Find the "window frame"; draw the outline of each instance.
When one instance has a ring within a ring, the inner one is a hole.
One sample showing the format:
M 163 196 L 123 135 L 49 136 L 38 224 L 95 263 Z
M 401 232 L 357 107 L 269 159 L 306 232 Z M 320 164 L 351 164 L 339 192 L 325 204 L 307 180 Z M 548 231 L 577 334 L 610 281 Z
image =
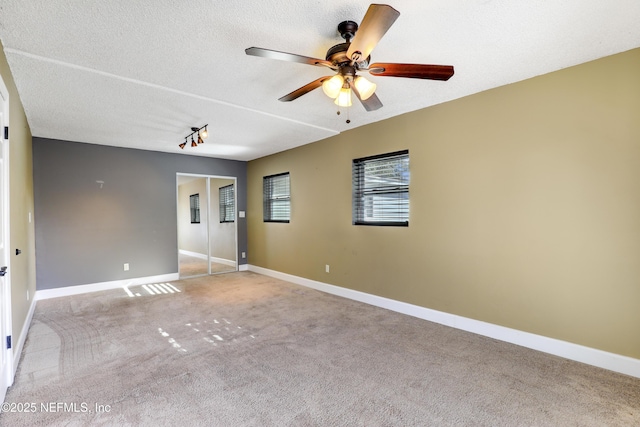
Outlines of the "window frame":
M 234 184 L 230 184 L 219 188 L 219 223 L 235 223 L 235 191 Z
M 409 150 L 403 150 L 394 152 L 359 158 L 352 161 L 352 225 L 379 226 L 385 226 L 408 227 L 409 223 L 409 184 L 410 180 L 409 167 Z M 366 164 L 371 164 L 383 160 L 391 160 L 394 158 L 402 159 L 406 158 L 407 164 L 407 176 L 406 183 L 402 182 L 395 186 L 383 185 L 376 187 L 365 188 L 365 184 L 366 174 L 364 170 Z M 406 194 L 406 219 L 398 220 L 382 220 L 379 218 L 371 220 L 366 220 L 365 209 L 366 197 L 375 197 L 377 194 Z
M 284 223 L 290 223 L 291 215 L 291 198 L 290 175 L 289 171 L 263 177 L 263 222 Z M 274 183 L 280 178 L 286 176 L 287 180 L 287 188 L 288 192 L 285 197 L 279 195 L 274 197 L 273 194 Z M 288 206 L 287 211 L 287 219 L 276 219 L 273 217 L 274 207 L 273 209 L 274 202 L 287 202 Z

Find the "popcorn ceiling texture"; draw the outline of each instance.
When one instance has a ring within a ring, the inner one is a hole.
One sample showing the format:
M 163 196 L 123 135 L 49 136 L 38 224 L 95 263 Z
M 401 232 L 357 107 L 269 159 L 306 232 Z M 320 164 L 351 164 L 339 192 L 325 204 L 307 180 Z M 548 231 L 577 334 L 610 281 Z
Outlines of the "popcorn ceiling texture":
M 446 0 L 417 1 L 399 0 L 389 3 L 402 14 L 371 54 L 374 61 L 455 65 L 455 75 L 448 83 L 386 77 L 372 77 L 384 108 L 368 113 L 358 103 L 338 117 L 333 102 L 318 90 L 288 104 L 276 99 L 332 71 L 317 67 L 246 56 L 243 49 L 254 46 L 323 58 L 328 48 L 343 41 L 335 29 L 342 20 L 362 21 L 370 1 L 317 1 L 295 2 L 280 0 L 222 2 L 205 0 L 84 2 L 69 0 L 3 0 L 0 4 L 0 37 L 34 136 L 152 150 L 248 160 L 329 137 L 345 130 L 631 49 L 640 47 L 640 3 L 636 0 L 583 0 L 514 2 L 505 0 L 480 0 L 453 2 Z M 208 123 L 212 138 L 196 150 L 180 150 L 177 146 L 192 127 Z M 352 123 L 344 123 L 347 112 Z

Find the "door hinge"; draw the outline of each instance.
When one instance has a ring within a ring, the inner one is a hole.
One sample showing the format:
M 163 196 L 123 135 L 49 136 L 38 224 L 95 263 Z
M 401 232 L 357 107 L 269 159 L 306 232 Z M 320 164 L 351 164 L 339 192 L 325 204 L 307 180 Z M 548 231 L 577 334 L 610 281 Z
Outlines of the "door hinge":
M 10 335 L 6 337 L 7 349 L 11 349 L 12 348 L 12 344 L 11 335 Z
M 4 139 L 7 140 L 9 139 L 9 128 L 10 127 L 6 126 L 4 128 Z

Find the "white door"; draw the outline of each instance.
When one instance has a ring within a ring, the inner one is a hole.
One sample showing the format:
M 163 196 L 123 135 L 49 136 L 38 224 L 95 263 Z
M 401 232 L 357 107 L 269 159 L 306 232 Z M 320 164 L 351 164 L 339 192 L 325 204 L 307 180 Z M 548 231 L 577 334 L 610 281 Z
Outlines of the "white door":
M 0 77 L 0 401 L 4 402 L 6 391 L 12 381 L 12 350 L 8 348 L 7 336 L 11 335 L 10 326 L 11 305 L 10 300 L 10 278 L 7 270 L 9 250 L 8 191 L 8 166 L 6 162 L 8 158 L 8 142 L 5 138 L 5 126 L 8 126 L 8 115 L 9 111 L 8 94 L 4 83 Z

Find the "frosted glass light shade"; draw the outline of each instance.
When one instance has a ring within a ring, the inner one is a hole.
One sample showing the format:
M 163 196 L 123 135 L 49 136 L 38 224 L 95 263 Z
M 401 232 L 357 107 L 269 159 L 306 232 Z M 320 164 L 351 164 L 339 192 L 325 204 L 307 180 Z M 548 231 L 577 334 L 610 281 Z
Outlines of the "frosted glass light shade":
M 339 94 L 344 82 L 343 76 L 339 75 L 335 75 L 329 79 L 325 80 L 322 85 L 323 90 L 326 95 L 331 98 L 336 98 Z
M 349 88 L 342 88 L 339 93 L 335 100 L 335 104 L 341 107 L 349 107 L 352 105 L 351 96 L 351 89 Z
M 354 79 L 354 84 L 362 100 L 366 100 L 373 95 L 375 91 L 377 86 L 363 77 L 359 76 Z

